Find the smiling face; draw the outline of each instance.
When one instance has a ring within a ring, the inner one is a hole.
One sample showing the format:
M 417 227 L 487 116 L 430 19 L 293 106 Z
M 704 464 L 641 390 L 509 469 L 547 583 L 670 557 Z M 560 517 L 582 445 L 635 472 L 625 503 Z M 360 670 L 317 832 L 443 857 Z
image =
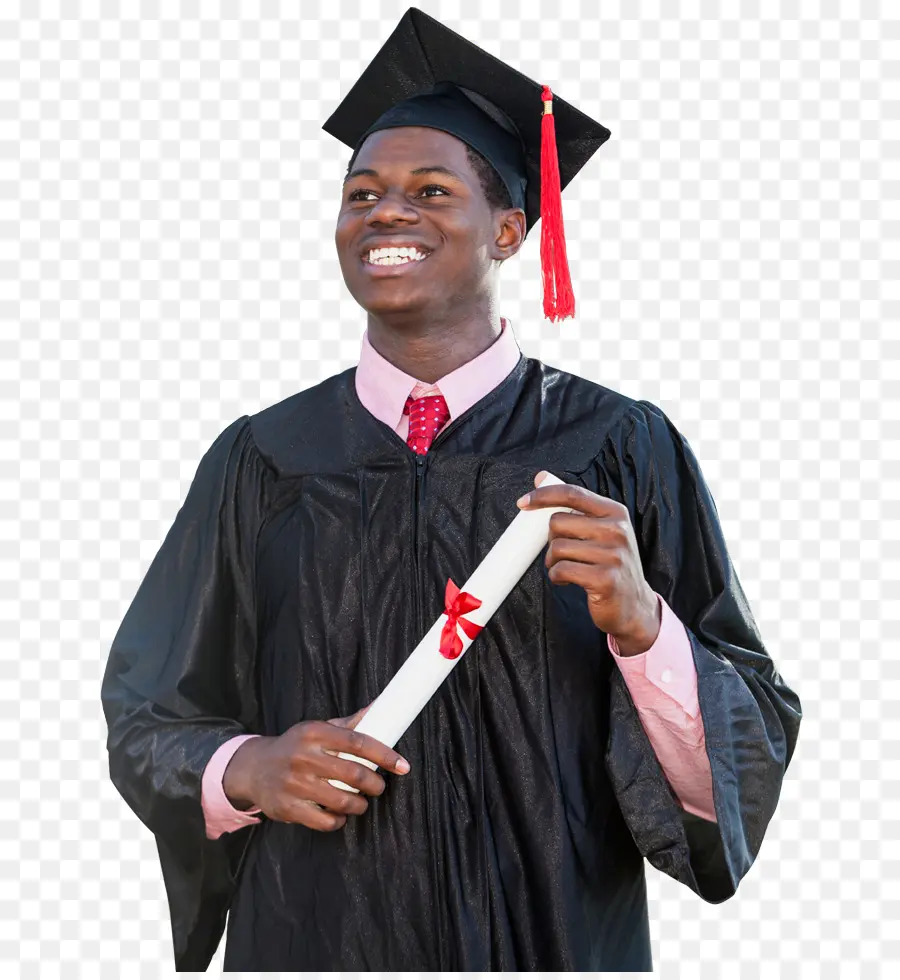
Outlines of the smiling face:
M 493 210 L 488 204 L 478 176 L 468 159 L 467 144 L 448 133 L 425 127 L 401 127 L 376 131 L 364 141 L 345 183 L 334 238 L 344 279 L 355 300 L 374 316 L 410 312 L 438 316 L 462 306 L 473 308 L 493 291 L 495 270 L 501 262 L 519 250 L 526 230 L 522 209 Z M 375 264 L 370 261 L 371 249 L 413 247 L 416 256 L 401 264 Z

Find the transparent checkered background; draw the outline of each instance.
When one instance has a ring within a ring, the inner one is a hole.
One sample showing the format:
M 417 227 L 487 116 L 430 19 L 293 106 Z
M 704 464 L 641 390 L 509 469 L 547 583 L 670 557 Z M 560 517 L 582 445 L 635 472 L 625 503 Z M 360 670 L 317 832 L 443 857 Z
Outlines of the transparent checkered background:
M 421 7 L 608 125 L 613 134 L 564 195 L 578 320 L 553 325 L 541 318 L 538 235 L 503 269 L 502 306 L 525 353 L 661 406 L 691 441 L 712 488 L 738 572 L 773 659 L 804 702 L 800 743 L 760 856 L 733 900 L 714 907 L 648 866 L 654 964 L 662 977 L 889 977 L 900 960 L 898 810 L 898 463 L 898 25 L 895 3 L 621 2 L 535 3 L 423 2 Z M 341 179 L 350 152 L 319 128 L 407 9 L 399 2 L 117 3 L 0 3 L 0 331 L 2 494 L 2 869 L 0 959 L 8 976 L 162 977 L 173 974 L 168 916 L 154 842 L 109 783 L 99 689 L 111 639 L 186 492 L 200 457 L 222 427 L 356 363 L 365 317 L 344 288 L 332 240 Z

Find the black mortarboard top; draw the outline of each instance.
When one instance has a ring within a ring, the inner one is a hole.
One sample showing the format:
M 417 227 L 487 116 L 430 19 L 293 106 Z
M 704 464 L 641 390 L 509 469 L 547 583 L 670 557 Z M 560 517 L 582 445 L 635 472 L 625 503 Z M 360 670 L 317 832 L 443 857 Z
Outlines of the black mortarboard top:
M 351 164 L 365 138 L 377 130 L 402 126 L 424 126 L 450 132 L 480 152 L 496 169 L 510 193 L 514 207 L 522 207 L 526 216 L 526 234 L 542 216 L 541 255 L 545 316 L 554 320 L 575 314 L 566 253 L 560 193 L 610 135 L 609 130 L 538 84 L 416 8 L 411 7 L 345 98 L 324 124 L 323 129 L 354 150 Z

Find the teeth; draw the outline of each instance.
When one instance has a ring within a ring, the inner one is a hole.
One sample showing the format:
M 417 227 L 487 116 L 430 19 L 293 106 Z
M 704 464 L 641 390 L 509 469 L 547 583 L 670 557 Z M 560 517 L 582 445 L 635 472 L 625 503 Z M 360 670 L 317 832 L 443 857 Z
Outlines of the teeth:
M 394 265 L 401 264 L 411 261 L 421 261 L 426 257 L 426 253 L 418 252 L 415 247 L 404 247 L 400 248 L 393 247 L 369 250 L 368 257 L 369 263 L 380 265 Z

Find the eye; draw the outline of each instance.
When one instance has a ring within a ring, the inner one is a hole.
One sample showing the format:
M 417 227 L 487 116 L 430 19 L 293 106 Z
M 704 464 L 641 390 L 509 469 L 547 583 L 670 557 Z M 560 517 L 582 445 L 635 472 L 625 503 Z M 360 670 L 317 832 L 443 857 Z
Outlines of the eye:
M 355 201 L 363 199 L 362 195 L 376 194 L 371 190 L 363 188 L 359 188 L 351 192 L 348 196 L 348 201 Z M 440 185 L 433 185 L 427 185 L 421 189 L 420 193 L 424 194 L 428 191 L 435 190 L 439 191 L 443 194 L 451 193 L 444 187 Z M 430 197 L 434 195 L 426 195 Z

